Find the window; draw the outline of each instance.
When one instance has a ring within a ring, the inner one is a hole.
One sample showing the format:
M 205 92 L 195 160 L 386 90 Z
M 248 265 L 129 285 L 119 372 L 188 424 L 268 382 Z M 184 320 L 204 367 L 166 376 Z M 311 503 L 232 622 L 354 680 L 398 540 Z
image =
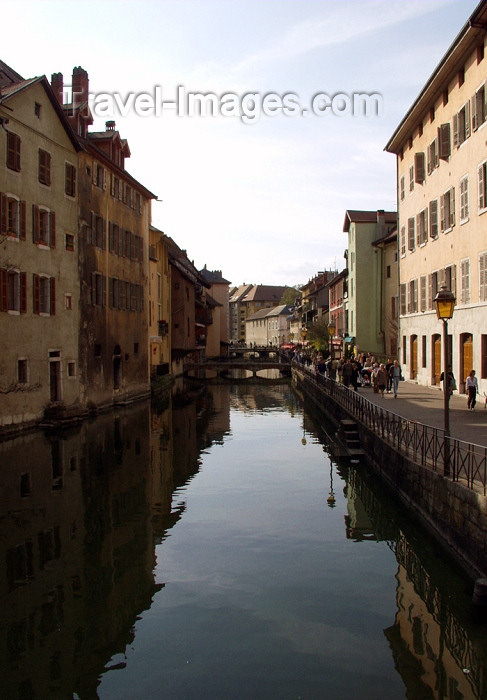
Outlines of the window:
M 16 171 L 20 171 L 21 167 L 21 140 L 19 136 L 15 134 L 8 130 L 7 135 L 7 155 L 6 164 L 8 168 Z
M 38 118 L 40 118 L 41 114 L 41 109 L 42 105 L 39 103 L 35 102 L 34 109 L 35 116 Z
M 416 218 L 417 238 L 417 242 L 419 246 L 425 245 L 427 241 L 428 237 L 428 210 L 424 209 L 418 214 Z
M 92 212 L 91 215 L 91 228 L 87 228 L 87 243 L 98 247 L 104 250 L 106 247 L 106 233 L 105 220 L 100 216 Z
M 470 266 L 469 259 L 465 259 L 461 261 L 461 287 L 460 300 L 461 304 L 468 304 L 470 301 Z
M 468 180 L 468 176 L 464 176 L 460 181 L 460 223 L 465 223 L 469 218 L 469 203 Z
M 487 301 L 487 252 L 484 252 L 479 255 L 479 301 Z
M 72 294 L 68 293 L 66 293 L 65 296 L 65 309 L 68 310 L 72 310 Z
M 74 197 L 76 194 L 76 167 L 69 163 L 65 163 L 65 193 L 69 196 Z
M 0 193 L 0 234 L 7 235 L 12 238 L 25 240 L 26 234 L 26 202 L 20 201 L 15 197 L 7 194 Z
M 436 271 L 429 275 L 429 309 L 435 309 L 435 305 L 434 300 L 437 294 L 439 289 L 438 276 L 438 272 Z
M 11 269 L 0 269 L 0 311 L 18 313 L 26 313 L 27 309 L 26 273 Z
M 401 256 L 405 256 L 406 252 L 406 227 L 402 225 L 400 232 L 400 246 Z
M 113 197 L 117 199 L 120 199 L 120 180 L 112 174 L 111 175 L 111 179 L 110 192 Z
M 414 279 L 409 282 L 408 289 L 408 313 L 416 313 L 418 310 L 418 280 Z
M 440 208 L 441 230 L 444 232 L 449 231 L 455 224 L 455 188 L 450 188 L 440 199 Z
M 438 235 L 438 200 L 432 200 L 429 204 L 430 237 L 435 239 Z
M 463 66 L 458 72 L 458 77 L 457 75 L 458 81 L 458 87 L 460 87 L 464 84 L 465 80 L 465 70 Z
M 440 159 L 447 161 L 451 154 L 451 134 L 450 123 L 446 123 L 439 126 L 438 129 L 438 155 Z
M 105 168 L 98 164 L 95 164 L 94 173 L 94 183 L 98 188 L 102 189 L 106 189 L 106 175 Z
M 428 174 L 430 174 L 437 168 L 439 164 L 438 155 L 438 140 L 434 139 L 428 146 L 427 157 L 427 166 Z
M 50 153 L 42 149 L 39 149 L 38 154 L 38 179 L 40 183 L 49 186 L 51 185 L 51 157 Z
M 18 359 L 17 364 L 17 382 L 20 384 L 28 384 L 28 364 L 27 359 L 23 358 L 22 359 Z
M 33 313 L 43 315 L 55 315 L 55 278 L 34 274 L 33 277 Z
M 35 244 L 47 246 L 53 248 L 55 247 L 56 239 L 56 223 L 55 212 L 51 211 L 44 207 L 33 205 L 32 210 L 33 236 L 33 241 Z
M 388 265 L 386 267 L 386 278 L 391 278 L 391 267 L 392 266 Z
M 415 250 L 415 221 L 414 217 L 410 217 L 408 220 L 408 250 L 413 251 Z
M 427 308 L 427 277 L 428 276 L 424 275 L 420 277 L 420 311 L 425 312 Z
M 479 213 L 481 213 L 487 209 L 487 172 L 486 168 L 487 164 L 487 161 L 485 161 L 478 167 L 478 205 Z
M 415 153 L 414 161 L 415 183 L 422 184 L 425 180 L 425 154 L 422 152 Z
M 403 283 L 400 286 L 400 313 L 403 317 L 406 313 L 406 285 L 407 284 Z
M 454 146 L 459 147 L 470 135 L 470 102 L 467 102 L 453 118 L 453 129 L 454 139 L 453 137 Z
M 91 304 L 102 307 L 106 306 L 106 301 L 105 276 L 97 272 L 93 272 L 91 276 Z
M 401 176 L 400 181 L 400 198 L 402 202 L 405 198 L 405 180 L 404 176 Z
M 73 361 L 68 361 L 67 364 L 67 374 L 68 378 L 75 378 L 76 376 L 76 363 Z
M 65 236 L 65 249 L 68 251 L 74 251 L 74 243 L 75 239 L 73 234 L 66 233 Z
M 409 169 L 409 190 L 412 191 L 414 190 L 414 184 L 415 180 L 414 171 L 414 165 L 411 165 Z

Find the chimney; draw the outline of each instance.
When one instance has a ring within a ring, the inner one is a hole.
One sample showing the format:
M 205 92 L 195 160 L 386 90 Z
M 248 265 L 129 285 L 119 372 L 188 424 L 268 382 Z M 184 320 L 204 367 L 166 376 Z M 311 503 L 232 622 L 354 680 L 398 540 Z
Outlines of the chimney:
M 386 230 L 385 211 L 383 210 L 377 210 L 377 228 L 380 235 L 385 234 Z
M 106 131 L 115 131 L 116 123 L 116 122 L 112 120 L 105 122 Z
M 63 73 L 53 73 L 51 76 L 51 86 L 53 90 L 60 105 L 63 105 L 64 99 L 64 92 Z
M 74 67 L 72 75 L 72 97 L 73 109 L 84 103 L 88 102 L 89 84 L 88 74 L 82 67 Z

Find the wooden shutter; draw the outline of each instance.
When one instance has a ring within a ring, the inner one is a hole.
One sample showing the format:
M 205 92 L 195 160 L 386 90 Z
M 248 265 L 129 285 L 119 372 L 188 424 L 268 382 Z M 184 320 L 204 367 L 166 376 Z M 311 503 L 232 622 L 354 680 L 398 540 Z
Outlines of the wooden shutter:
M 40 230 L 40 216 L 39 207 L 36 205 L 32 205 L 32 217 L 33 237 L 33 241 L 35 244 L 39 244 Z
M 456 188 L 452 187 L 449 192 L 450 196 L 450 211 L 449 226 L 452 227 L 455 225 L 455 189 Z
M 7 235 L 8 229 L 8 203 L 6 194 L 0 192 L 0 235 Z
M 33 276 L 33 314 L 40 314 L 40 276 L 34 273 Z
M 471 105 L 470 100 L 468 100 L 464 107 L 465 111 L 465 138 L 466 138 L 470 137 L 471 133 Z
M 26 313 L 27 309 L 27 272 L 21 272 L 20 275 L 20 313 Z
M 8 311 L 8 273 L 6 269 L 0 269 L 0 311 Z
M 415 246 L 415 222 L 414 217 L 412 217 L 408 219 L 408 249 L 410 250 L 414 250 Z
M 56 311 L 56 281 L 54 277 L 49 278 L 50 300 L 50 315 L 55 315 Z
M 453 145 L 454 147 L 458 147 L 459 143 L 458 122 L 458 114 L 453 115 Z
M 414 162 L 415 182 L 419 184 L 423 183 L 425 179 L 425 156 L 424 152 L 417 152 L 414 157 Z
M 451 134 L 450 123 L 446 123 L 439 126 L 438 129 L 439 156 L 439 158 L 447 161 L 451 154 Z
M 19 224 L 19 236 L 21 240 L 26 240 L 26 202 L 22 200 L 19 204 L 19 215 L 20 219 Z
M 438 200 L 432 200 L 429 205 L 430 209 L 430 238 L 436 238 L 438 234 Z
M 51 211 L 49 214 L 49 244 L 50 248 L 55 248 L 56 244 L 56 221 L 55 212 Z
M 486 207 L 485 194 L 485 164 L 482 164 L 478 169 L 478 205 L 479 209 L 483 209 Z

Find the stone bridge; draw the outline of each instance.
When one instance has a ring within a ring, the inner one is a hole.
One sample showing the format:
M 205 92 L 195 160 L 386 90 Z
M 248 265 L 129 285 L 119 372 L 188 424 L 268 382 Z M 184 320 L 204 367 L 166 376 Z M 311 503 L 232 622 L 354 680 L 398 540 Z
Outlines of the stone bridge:
M 278 370 L 282 375 L 291 376 L 291 361 L 285 356 L 280 354 L 277 349 L 273 349 L 274 356 L 264 353 L 260 357 L 256 349 L 238 348 L 237 356 L 215 358 L 199 362 L 185 362 L 183 373 L 185 378 L 213 381 L 218 380 L 222 381 L 257 380 L 264 382 L 282 381 L 282 377 L 274 378 L 262 377 L 257 374 L 263 370 Z M 232 370 L 245 370 L 252 373 L 247 377 L 235 377 Z M 208 377 L 207 372 L 212 372 L 213 376 Z

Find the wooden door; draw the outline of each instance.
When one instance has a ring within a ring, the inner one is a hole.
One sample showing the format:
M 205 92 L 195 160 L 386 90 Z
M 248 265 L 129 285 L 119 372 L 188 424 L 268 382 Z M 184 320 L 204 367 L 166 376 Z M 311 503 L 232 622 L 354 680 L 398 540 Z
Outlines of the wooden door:
M 440 384 L 441 367 L 441 336 L 436 334 L 433 338 L 433 373 L 432 382 L 435 386 Z
M 418 370 L 418 339 L 416 335 L 411 337 L 410 374 L 410 379 L 416 379 Z

